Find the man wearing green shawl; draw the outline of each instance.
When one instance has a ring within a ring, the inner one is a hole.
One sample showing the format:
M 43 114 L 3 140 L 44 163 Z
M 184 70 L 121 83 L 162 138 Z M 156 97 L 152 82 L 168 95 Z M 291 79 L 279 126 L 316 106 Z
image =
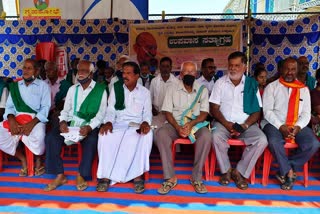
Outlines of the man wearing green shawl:
M 75 143 L 80 143 L 82 148 L 82 155 L 78 173 L 75 181 L 77 190 L 81 191 L 86 189 L 88 185 L 86 179 L 91 176 L 92 163 L 97 150 L 98 132 L 98 128 L 102 122 L 105 115 L 107 102 L 106 85 L 102 84 L 99 84 L 92 80 L 94 69 L 93 63 L 83 60 L 78 64 L 77 83 L 69 88 L 65 101 L 64 107 L 59 118 L 60 122 L 58 127 L 56 127 L 47 135 L 45 140 L 46 144 L 46 172 L 49 174 L 55 174 L 56 178 L 44 188 L 45 191 L 49 191 L 53 190 L 67 182 L 67 178 L 64 174 L 63 162 L 60 156 L 61 150 L 64 142 L 69 143 L 71 140 L 66 136 L 71 136 Z
M 39 70 L 36 61 L 32 59 L 26 59 L 22 68 L 23 76 L 22 74 L 23 80 L 16 82 L 10 84 L 10 93 L 6 105 L 4 117 L 5 121 L 0 124 L 0 149 L 8 154 L 13 155 L 21 161 L 22 165 L 19 175 L 22 176 L 28 176 L 26 158 L 20 147 L 17 148 L 19 141 L 22 141 L 32 153 L 36 155 L 35 175 L 40 175 L 44 173 L 44 168 L 41 164 L 41 160 L 40 156 L 44 153 L 45 146 L 44 142 L 45 134 L 45 124 L 48 120 L 47 119 L 51 103 L 50 98 L 50 90 L 47 84 L 36 78 Z
M 152 146 L 152 134 L 150 127 L 152 116 L 151 99 L 149 90 L 137 83 L 140 75 L 140 67 L 134 62 L 129 62 L 123 63 L 123 81 L 116 82 L 110 92 L 106 116 L 104 120 L 104 124 L 100 129 L 98 145 L 99 162 L 97 175 L 99 182 L 96 189 L 101 192 L 108 190 L 109 185 L 119 182 L 123 183 L 134 179 L 134 189 L 136 193 L 142 193 L 144 190 L 144 182 L 142 176 L 145 172 L 149 171 L 149 157 Z
M 64 102 L 64 98 L 65 98 L 69 88 L 72 85 L 66 80 L 62 79 L 58 77 L 58 69 L 56 63 L 54 62 L 47 61 L 44 66 L 45 72 L 47 77 L 44 81 L 48 84 L 51 90 L 51 106 L 49 114 L 49 123 L 50 127 L 54 127 L 59 125 L 59 120 L 58 116 L 60 115 L 60 112 L 63 108 Z
M 209 129 L 207 127 L 208 122 L 205 121 L 209 112 L 208 91 L 205 86 L 201 86 L 194 80 L 197 75 L 197 65 L 192 62 L 184 62 L 181 67 L 181 71 L 180 75 L 181 79 L 177 84 L 173 84 L 167 89 L 164 101 L 163 100 L 162 111 L 165 113 L 168 123 L 164 124 L 155 134 L 155 142 L 159 150 L 163 168 L 164 178 L 165 180 L 162 185 L 158 190 L 158 194 L 166 194 L 177 185 L 177 178 L 174 169 L 174 164 L 172 158 L 172 142 L 179 138 L 188 138 L 191 142 L 195 144 L 195 151 L 194 164 L 191 177 L 190 182 L 194 189 L 198 193 L 206 193 L 207 189 L 202 181 L 202 177 L 203 167 L 211 147 L 211 137 Z
M 298 61 L 298 70 L 297 79 L 308 87 L 310 91 L 314 89 L 316 86 L 316 79 L 308 74 L 309 70 L 309 63 L 308 58 L 304 56 L 300 56 L 297 61 Z
M 216 129 L 212 132 L 213 138 L 213 143 L 215 150 L 217 159 L 222 175 L 220 178 L 219 183 L 224 186 L 229 184 L 232 177 L 238 188 L 244 190 L 248 188 L 248 184 L 246 179 L 250 176 L 252 170 L 255 166 L 256 162 L 268 144 L 266 137 L 257 124 L 260 115 L 261 105 L 261 98 L 258 89 L 258 84 L 253 78 L 247 77 L 244 74 L 247 68 L 247 56 L 243 53 L 238 51 L 230 54 L 228 58 L 228 73 L 216 81 L 211 95 L 209 100 L 210 104 L 210 111 L 215 120 L 213 125 Z M 228 151 L 230 146 L 227 141 L 231 138 L 235 138 L 243 141 L 246 146 L 241 159 L 238 163 L 235 169 L 232 170 L 228 155 Z

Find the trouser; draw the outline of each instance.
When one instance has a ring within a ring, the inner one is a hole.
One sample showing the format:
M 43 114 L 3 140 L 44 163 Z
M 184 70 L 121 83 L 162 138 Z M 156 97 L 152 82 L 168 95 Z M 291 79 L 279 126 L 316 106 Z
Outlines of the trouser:
M 299 167 L 303 166 L 313 155 L 317 151 L 319 147 L 319 142 L 310 128 L 308 127 L 303 128 L 295 137 L 295 141 L 299 146 L 295 154 L 288 158 L 284 147 L 285 141 L 281 133 L 277 128 L 270 124 L 267 124 L 263 129 L 268 139 L 269 144 L 269 148 L 273 156 L 279 164 L 280 175 L 286 175 L 289 171 L 291 169 L 295 170 Z
M 268 144 L 267 139 L 265 135 L 256 124 L 251 126 L 244 132 L 236 138 L 241 140 L 245 143 L 246 147 L 243 152 L 241 160 L 238 163 L 236 168 L 240 173 L 240 174 L 246 178 L 249 178 L 252 170 L 255 166 L 256 162 L 261 155 Z M 216 157 L 222 174 L 226 173 L 231 167 L 229 158 L 228 153 L 230 146 L 227 142 L 231 136 L 229 131 L 219 122 L 215 122 L 213 126 L 217 128 L 212 132 L 213 138 L 213 144 L 215 148 Z
M 172 125 L 167 123 L 160 128 L 155 134 L 155 142 L 159 150 L 163 167 L 164 179 L 169 179 L 175 176 L 174 166 L 172 158 L 172 144 L 174 140 L 180 138 L 180 136 Z M 195 151 L 194 164 L 192 172 L 192 179 L 199 182 L 202 178 L 202 173 L 203 167 L 209 153 L 211 146 L 211 138 L 209 128 L 204 127 L 200 129 L 195 133 L 196 138 L 195 147 Z
M 60 155 L 62 149 L 64 145 L 64 137 L 61 137 L 59 127 L 55 127 L 45 138 L 46 148 L 46 172 L 49 174 L 60 174 L 64 173 L 63 161 Z M 92 164 L 95 154 L 96 156 L 97 149 L 98 133 L 100 129 L 96 128 L 89 133 L 87 137 L 86 137 L 80 142 L 82 149 L 82 153 L 81 162 L 79 168 L 79 172 L 82 177 L 86 177 L 91 176 L 91 172 Z

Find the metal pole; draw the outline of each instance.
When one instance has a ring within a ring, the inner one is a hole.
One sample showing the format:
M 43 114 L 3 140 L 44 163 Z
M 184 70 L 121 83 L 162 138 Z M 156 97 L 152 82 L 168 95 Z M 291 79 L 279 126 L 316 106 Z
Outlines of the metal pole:
M 111 0 L 110 13 L 110 18 L 113 18 L 113 0 Z
M 163 9 L 161 16 L 162 16 L 162 20 L 166 19 L 165 18 L 165 11 Z
M 250 48 L 251 44 L 251 21 L 252 15 L 250 6 L 251 0 L 247 0 L 247 18 L 246 22 L 247 28 L 247 48 L 246 52 L 247 60 L 247 75 L 249 74 L 250 66 L 251 68 L 250 63 L 250 54 L 251 46 Z
M 18 17 L 20 18 L 20 1 L 19 0 L 15 0 L 16 4 L 16 12 Z

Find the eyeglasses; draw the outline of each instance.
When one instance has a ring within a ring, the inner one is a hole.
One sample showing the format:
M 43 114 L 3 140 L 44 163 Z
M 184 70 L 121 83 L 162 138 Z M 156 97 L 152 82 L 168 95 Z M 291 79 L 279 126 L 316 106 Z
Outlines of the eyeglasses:
M 205 68 L 212 70 L 216 70 L 217 67 L 215 66 L 208 66 Z

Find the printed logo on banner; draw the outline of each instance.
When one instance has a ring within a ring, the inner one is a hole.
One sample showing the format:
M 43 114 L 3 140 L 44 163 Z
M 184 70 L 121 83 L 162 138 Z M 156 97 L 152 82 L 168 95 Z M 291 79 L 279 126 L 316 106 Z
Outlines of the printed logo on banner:
M 49 4 L 49 0 L 34 0 L 34 4 L 37 9 L 39 10 L 43 10 L 47 8 L 48 8 Z

